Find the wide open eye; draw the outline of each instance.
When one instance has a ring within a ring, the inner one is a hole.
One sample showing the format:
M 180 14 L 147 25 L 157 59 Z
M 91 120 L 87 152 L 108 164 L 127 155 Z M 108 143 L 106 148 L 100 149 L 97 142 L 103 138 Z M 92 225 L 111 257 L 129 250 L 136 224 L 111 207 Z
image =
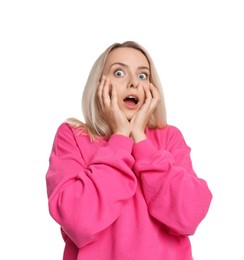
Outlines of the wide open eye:
M 147 79 L 148 76 L 147 73 L 140 73 L 138 76 L 139 78 L 145 80 L 143 79 Z
M 116 77 L 120 77 L 124 76 L 124 72 L 121 70 L 116 70 L 114 73 L 114 74 Z

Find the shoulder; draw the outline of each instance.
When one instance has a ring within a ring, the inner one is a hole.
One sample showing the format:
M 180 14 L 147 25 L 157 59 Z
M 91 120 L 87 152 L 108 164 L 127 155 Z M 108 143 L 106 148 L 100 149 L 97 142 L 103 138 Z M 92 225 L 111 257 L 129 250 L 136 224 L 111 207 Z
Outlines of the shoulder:
M 77 127 L 75 127 L 71 125 L 67 122 L 62 122 L 57 128 L 54 140 L 53 147 L 57 153 L 58 154 L 66 153 L 68 151 L 72 151 L 72 153 L 79 152 L 81 140 L 79 139 L 88 139 L 88 137 L 82 134 L 78 134 L 78 132 Z M 84 147 L 84 140 L 82 143 Z
M 56 131 L 55 137 L 54 140 L 54 147 L 58 148 L 60 146 L 67 146 L 67 144 L 71 144 L 74 143 L 74 135 L 72 130 L 69 124 L 65 122 L 62 122 L 58 127 Z
M 148 130 L 149 135 L 159 136 L 162 137 L 171 139 L 172 137 L 181 136 L 182 136 L 181 130 L 177 127 L 173 125 L 167 125 L 167 126 L 163 128 L 149 129 Z
M 62 122 L 58 127 L 56 131 L 56 133 L 55 138 L 56 142 L 61 143 L 68 143 L 66 142 L 72 143 L 76 142 L 76 136 L 78 136 L 78 132 L 76 127 L 73 126 L 67 122 Z
M 168 125 L 164 128 L 160 129 L 157 130 L 164 132 L 165 130 L 165 133 L 174 134 L 181 134 L 181 130 L 177 127 L 173 125 Z
M 175 146 L 176 145 L 180 145 L 186 146 L 186 144 L 183 136 L 181 130 L 177 127 L 173 125 L 167 125 L 167 126 L 163 128 L 149 129 L 147 131 L 147 135 L 157 146 L 167 148 L 169 149 Z
M 63 135 L 72 134 L 73 131 L 71 125 L 66 122 L 62 122 L 58 127 L 56 133 L 56 135 Z
M 66 122 L 63 122 L 58 126 L 57 131 L 58 132 L 60 132 L 61 130 L 61 132 L 69 130 L 70 131 L 71 130 L 71 126 Z
M 98 144 L 103 143 L 104 139 L 102 138 L 98 138 L 96 141 L 92 140 L 86 128 L 82 125 L 76 126 L 68 122 L 64 122 L 60 124 L 57 130 L 56 137 L 56 139 L 59 139 L 59 141 L 75 143 L 74 144 L 80 147 L 85 147 L 83 146 L 94 144 Z
M 70 134 L 76 136 L 85 134 L 86 131 L 85 130 L 82 126 L 75 126 L 71 123 L 67 122 L 63 122 L 58 126 L 57 130 L 57 134 Z

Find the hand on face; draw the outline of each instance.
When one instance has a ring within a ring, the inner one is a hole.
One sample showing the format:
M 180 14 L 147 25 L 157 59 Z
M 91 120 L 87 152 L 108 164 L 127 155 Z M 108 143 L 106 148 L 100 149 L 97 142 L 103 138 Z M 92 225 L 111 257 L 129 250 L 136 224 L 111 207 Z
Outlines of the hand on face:
M 135 142 L 138 142 L 144 139 L 146 139 L 145 130 L 146 127 L 151 116 L 158 104 L 160 100 L 160 95 L 157 89 L 150 82 L 150 85 L 148 86 L 143 87 L 145 94 L 145 100 L 139 111 L 134 115 L 130 122 L 132 126 L 132 130 L 131 135 Z
M 115 87 L 111 85 L 110 80 L 108 77 L 103 76 L 98 88 L 98 98 L 101 109 L 102 114 L 106 121 L 109 125 L 113 133 L 124 134 L 122 135 L 130 136 L 130 134 L 136 143 L 146 138 L 144 131 L 149 119 L 156 107 L 160 99 L 159 91 L 151 84 L 148 86 L 138 86 L 144 89 L 145 98 L 144 102 L 140 108 L 133 116 L 131 120 L 129 121 L 119 107 L 118 102 L 117 92 Z
M 116 88 L 111 85 L 110 80 L 108 77 L 103 76 L 101 81 L 98 87 L 98 100 L 101 108 L 101 112 L 105 120 L 110 127 L 113 133 L 120 134 L 127 136 L 129 136 L 131 132 L 131 126 L 128 120 L 124 114 L 120 109 L 118 105 L 118 101 L 117 97 Z

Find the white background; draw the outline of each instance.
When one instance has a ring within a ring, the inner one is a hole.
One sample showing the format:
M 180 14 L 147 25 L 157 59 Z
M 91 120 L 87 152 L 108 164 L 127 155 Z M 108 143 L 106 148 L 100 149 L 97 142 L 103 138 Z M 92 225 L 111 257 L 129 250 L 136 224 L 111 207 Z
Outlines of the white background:
M 207 180 L 213 194 L 213 200 L 208 214 L 199 227 L 195 235 L 191 238 L 195 260 L 244 260 L 243 239 L 244 227 L 243 150 L 244 146 L 243 105 L 244 69 L 244 9 L 241 0 L 169 1 L 147 0 L 99 1 L 63 1 L 45 0 L 41 1 L 27 0 L 18 1 L 4 0 L 0 2 L 0 111 L 1 115 L 0 154 L 0 208 L 1 240 L 0 259 L 51 260 L 61 260 L 64 245 L 57 224 L 49 215 L 47 203 L 45 176 L 54 135 L 59 124 L 69 117 L 74 116 L 82 119 L 80 106 L 82 91 L 90 69 L 96 58 L 110 43 L 131 40 L 138 41 L 148 50 L 154 60 L 164 87 L 168 116 L 168 122 L 180 128 L 188 144 L 192 149 L 192 157 L 195 170 L 199 176 Z

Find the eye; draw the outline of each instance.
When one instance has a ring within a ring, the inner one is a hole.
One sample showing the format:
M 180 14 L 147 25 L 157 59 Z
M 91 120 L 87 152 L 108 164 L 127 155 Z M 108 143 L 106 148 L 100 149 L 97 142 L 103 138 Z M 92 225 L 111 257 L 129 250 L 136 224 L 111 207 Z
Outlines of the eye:
M 139 78 L 145 80 L 143 79 L 147 79 L 148 75 L 147 73 L 140 73 L 138 76 Z
M 124 76 L 124 72 L 121 70 L 116 70 L 114 73 L 114 74 L 116 77 L 120 77 Z

